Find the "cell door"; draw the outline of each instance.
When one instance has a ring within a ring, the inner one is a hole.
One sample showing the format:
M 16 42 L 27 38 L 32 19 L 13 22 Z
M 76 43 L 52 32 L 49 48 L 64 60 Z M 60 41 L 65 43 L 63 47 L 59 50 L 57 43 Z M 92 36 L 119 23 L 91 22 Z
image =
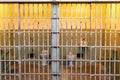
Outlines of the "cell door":
M 0 74 L 1 74 L 0 78 L 3 80 L 70 80 L 119 80 L 120 72 L 119 68 L 120 64 L 119 47 L 120 43 L 119 42 L 119 35 L 120 31 L 119 22 L 119 16 L 120 10 L 119 12 L 120 4 L 118 3 L 81 3 L 63 2 L 65 3 L 60 2 L 54 3 L 36 3 L 26 2 L 24 3 L 0 3 L 0 57 L 1 55 L 0 62 Z

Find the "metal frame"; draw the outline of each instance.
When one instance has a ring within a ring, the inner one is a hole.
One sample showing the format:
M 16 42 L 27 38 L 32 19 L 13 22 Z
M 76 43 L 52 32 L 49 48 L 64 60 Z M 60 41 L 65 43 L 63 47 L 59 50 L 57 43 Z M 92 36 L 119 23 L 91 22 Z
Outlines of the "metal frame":
M 52 69 L 52 80 L 59 80 L 59 60 L 58 62 L 59 58 L 59 15 L 58 8 L 58 4 L 54 3 L 53 2 L 52 11 L 52 60 L 55 60 L 53 61 L 52 62 L 52 67 L 51 65 Z
M 60 70 L 59 72 L 60 66 L 60 61 L 64 61 L 63 56 L 62 59 L 60 59 L 59 49 L 60 47 L 64 48 L 62 47 L 67 47 L 66 51 L 66 55 L 67 55 L 68 47 L 70 47 L 72 52 L 72 48 L 75 47 L 77 47 L 77 41 L 75 46 L 72 45 L 72 38 L 70 41 L 70 45 L 68 44 L 68 40 L 66 40 L 66 45 L 64 46 L 62 42 L 62 46 L 60 45 L 59 44 L 59 37 L 60 33 L 59 28 L 60 28 L 59 23 L 59 13 L 58 8 L 59 10 L 59 6 L 58 2 L 63 3 L 61 2 L 66 3 L 70 3 L 68 2 L 73 3 L 71 2 L 75 3 L 80 2 L 82 3 L 83 2 L 87 3 L 88 2 L 92 3 L 91 2 L 95 3 L 93 2 L 113 2 L 111 3 L 116 2 L 114 3 L 119 2 L 120 2 L 120 0 L 115 0 L 117 1 L 111 0 L 105 0 L 107 1 L 99 0 L 89 0 L 91 1 L 87 0 L 86 1 L 80 0 L 65 0 L 67 1 L 59 0 L 40 0 L 36 1 L 32 0 L 30 1 L 26 0 L 22 1 L 18 0 L 17 1 L 11 0 L 1 0 L 0 2 L 4 3 L 5 1 L 5 3 L 10 2 L 14 2 L 18 3 L 19 12 L 18 13 L 20 12 L 20 3 L 29 2 L 27 3 L 32 2 L 48 2 L 46 3 L 51 2 L 52 4 L 52 33 L 51 31 L 52 35 L 52 46 L 51 44 L 52 52 L 52 59 L 48 61 L 51 61 L 52 63 L 52 74 L 51 72 L 52 76 L 52 80 L 59 80 L 59 76 Z M 90 49 L 90 53 L 92 56 L 92 49 L 95 48 L 95 52 L 97 52 L 96 48 L 100 48 L 100 56 L 101 54 L 101 48 L 106 48 L 106 47 L 111 49 L 112 47 L 116 50 L 116 48 L 120 48 L 120 46 L 116 46 L 116 39 L 114 41 L 114 46 L 111 45 L 111 39 L 110 40 L 110 46 L 106 46 L 106 42 L 105 41 L 105 46 L 102 46 L 102 40 L 101 42 L 102 34 L 102 29 L 101 31 L 102 22 L 100 19 L 100 43 L 99 41 L 100 46 L 94 45 L 96 46 L 92 46 L 92 23 L 91 25 L 92 18 L 90 17 L 90 32 L 86 32 L 85 34 L 89 34 L 90 36 L 90 46 L 88 46 Z M 25 60 L 21 60 L 21 47 L 24 47 L 22 46 L 21 45 L 20 38 L 21 34 L 20 29 L 20 13 L 18 16 L 18 51 L 19 59 L 18 57 L 19 67 L 19 72 L 18 77 L 19 75 L 19 80 L 21 80 L 21 61 L 23 61 Z M 113 62 L 120 62 L 120 60 L 111 60 L 110 59 L 108 60 L 104 59 L 106 60 L 100 60 L 100 59 L 98 60 L 92 60 L 90 56 L 90 60 L 79 60 L 76 59 L 77 62 L 80 61 L 81 66 L 82 64 L 82 62 L 89 62 L 91 64 L 93 62 L 97 63 L 98 62 L 102 63 L 103 62 L 109 61 L 110 65 L 112 61 Z M 105 75 L 114 76 L 114 78 L 114 80 L 115 80 L 115 76 L 114 75 L 115 73 L 115 68 L 114 70 L 114 74 L 111 74 L 111 72 L 108 72 L 110 73 Z M 101 71 L 99 71 L 100 74 L 93 74 L 95 75 L 90 74 L 90 80 L 92 76 L 100 75 L 101 76 Z M 107 33 L 110 33 L 110 38 L 111 38 L 112 32 L 111 28 L 110 27 L 110 32 Z M 91 16 L 92 12 L 91 14 L 91 7 L 92 7 L 90 3 L 90 16 Z M 72 31 L 71 29 L 70 33 L 71 31 L 70 37 L 72 37 L 73 36 Z M 112 22 L 112 18 L 110 13 L 110 22 Z M 68 37 L 68 32 L 70 31 L 66 31 L 66 37 Z M 72 71 L 69 73 L 67 73 L 67 75 L 70 74 L 73 75 Z M 72 20 L 71 20 L 70 27 L 72 28 Z M 82 36 L 82 28 L 80 32 L 80 36 L 81 34 Z M 68 20 L 66 17 L 66 24 L 67 24 Z M 43 30 L 43 34 L 42 34 L 44 37 L 44 29 L 41 30 Z M 115 34 L 114 34 L 116 38 L 116 29 L 115 30 Z M 95 37 L 97 38 L 98 35 L 96 33 Z M 81 29 L 82 25 L 80 22 L 80 27 Z M 71 19 L 72 19 L 72 15 L 71 14 L 70 19 Z M 82 19 L 82 15 L 81 14 L 80 19 Z M 43 22 L 42 24 L 42 28 L 44 26 Z M 68 26 L 66 25 L 66 29 L 68 29 Z M 97 39 L 96 38 L 95 43 L 97 43 Z M 116 52 L 115 53 L 115 59 L 116 59 Z M 97 19 L 95 23 L 96 25 L 97 23 Z M 33 31 L 33 37 L 34 35 L 34 29 Z M 35 44 L 33 44 L 33 47 L 35 47 Z M 116 64 L 117 63 L 114 63 L 114 67 Z M 109 66 L 109 70 L 111 67 L 112 66 Z M 119 76 L 120 74 L 115 75 L 117 76 Z M 73 11 L 70 8 L 71 12 Z M 79 11 L 82 13 L 82 10 Z M 67 62 L 67 59 L 64 60 Z M 105 32 L 106 34 L 106 30 L 105 28 Z M 80 41 L 82 40 L 80 37 Z M 44 40 L 43 38 L 43 42 L 44 44 Z M 29 44 L 30 46 L 30 42 L 29 40 Z M 43 47 L 44 49 L 44 45 L 43 43 Z M 110 53 L 111 55 L 111 51 L 110 49 Z M 41 73 L 39 74 L 43 74 L 45 73 Z M 79 74 L 77 75 L 81 75 L 83 74 Z M 67 7 L 66 10 L 68 11 Z M 100 12 L 102 12 L 101 9 Z M 76 12 L 77 15 L 76 18 L 78 15 Z M 102 17 L 102 15 L 99 16 Z M 98 31 L 94 32 L 97 33 L 97 32 Z M 79 35 L 75 34 L 78 36 L 79 36 Z M 7 46 L 10 47 L 10 46 L 11 45 Z M 98 78 L 101 79 L 101 78 L 102 77 Z M 87 8 L 86 11 L 87 13 Z M 97 13 L 97 8 L 96 11 Z M 63 37 L 63 32 L 62 35 Z M 5 33 L 4 35 L 6 36 Z M 105 54 L 106 56 L 106 51 Z M 28 61 L 30 62 L 29 59 Z M 90 68 L 92 67 L 91 65 Z M 91 69 L 90 72 L 91 74 Z M 76 25 L 78 25 L 77 23 Z M 78 32 L 77 30 L 76 32 Z M 106 35 L 104 36 L 106 37 Z M 106 40 L 106 38 L 104 39 Z M 5 43 L 5 41 L 3 42 Z M 3 45 L 5 46 L 7 45 Z M 30 47 L 29 45 L 28 47 Z M 63 51 L 62 54 L 63 55 Z M 101 58 L 101 56 L 99 57 Z M 79 64 L 75 64 L 77 65 Z M 72 69 L 72 67 L 70 68 Z M 101 68 L 99 69 L 101 70 Z M 96 69 L 95 71 L 97 71 Z M 104 73 L 106 73 L 105 71 Z M 68 5 L 67 6 L 68 8 Z M 77 12 L 77 9 L 76 10 Z M 32 11 L 33 13 L 33 10 Z M 68 14 L 67 15 L 68 17 Z M 5 25 L 5 22 L 4 23 Z M 111 27 L 111 24 L 110 25 Z M 116 27 L 116 24 L 115 25 Z M 95 27 L 96 29 L 96 26 Z M 63 42 L 63 39 L 62 40 Z M 48 43 L 49 45 L 49 42 Z M 30 51 L 30 48 L 29 49 Z M 95 65 L 96 67 L 96 64 Z M 63 69 L 63 66 L 62 67 Z M 67 66 L 66 67 L 67 69 Z M 82 73 L 82 70 L 81 71 Z M 6 73 L 5 74 L 6 76 Z M 72 76 L 71 77 L 72 79 Z M 82 80 L 82 77 L 81 78 Z
M 18 2 L 18 58 L 19 62 L 18 60 L 19 66 L 19 77 L 18 75 L 19 79 L 20 80 L 21 80 L 21 32 L 20 29 L 21 29 L 20 25 L 21 27 L 20 22 L 20 4 Z
M 70 3 L 68 2 L 73 3 L 76 2 L 74 3 L 81 2 L 86 2 L 84 3 L 89 2 L 110 2 L 115 3 L 113 2 L 117 3 L 115 2 L 120 2 L 120 0 L 0 0 L 0 2 L 23 2 L 21 3 L 28 2 L 43 2 L 46 3 L 44 2 L 50 3 L 59 2 L 62 3 L 60 2 L 66 3 Z

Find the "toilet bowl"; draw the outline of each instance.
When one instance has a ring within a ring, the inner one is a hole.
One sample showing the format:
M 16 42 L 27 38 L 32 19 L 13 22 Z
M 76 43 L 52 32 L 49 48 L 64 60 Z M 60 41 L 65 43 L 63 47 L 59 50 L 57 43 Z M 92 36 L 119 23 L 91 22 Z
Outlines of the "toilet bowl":
M 70 51 L 67 57 L 68 59 L 68 64 L 69 66 L 73 66 L 74 65 L 74 61 L 76 57 L 76 55 L 71 52 Z
M 48 59 L 47 61 L 49 54 L 47 50 L 43 50 L 41 54 L 40 55 L 42 59 L 42 66 L 46 66 L 48 63 Z

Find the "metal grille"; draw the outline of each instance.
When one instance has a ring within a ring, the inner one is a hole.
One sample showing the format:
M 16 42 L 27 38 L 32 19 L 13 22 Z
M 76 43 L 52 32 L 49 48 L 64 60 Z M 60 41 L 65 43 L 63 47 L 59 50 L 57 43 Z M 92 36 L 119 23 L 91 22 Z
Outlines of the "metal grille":
M 0 62 L 0 79 L 3 80 L 119 80 L 120 78 L 120 68 L 119 70 L 120 64 L 120 41 L 119 43 L 120 35 L 120 29 L 119 24 L 120 18 L 119 14 L 120 4 L 118 3 L 74 3 L 59 3 L 61 2 L 55 3 L 56 2 L 50 3 L 28 3 L 0 3 L 0 57 L 1 55 Z
M 42 67 L 42 62 L 41 55 L 42 51 L 47 50 L 47 53 L 51 52 L 51 29 L 51 4 L 27 4 L 29 3 L 24 4 L 20 4 L 16 3 L 12 4 L 7 3 L 5 4 L 0 4 L 2 13 L 3 13 L 1 17 L 1 35 L 0 33 L 1 39 L 0 43 L 1 47 L 1 63 L 2 67 L 1 75 L 3 79 L 8 80 L 50 80 L 51 78 L 49 77 L 50 73 L 49 65 L 47 66 Z
M 118 69 L 119 63 L 119 56 L 118 58 L 119 52 L 119 27 L 117 27 L 119 19 L 119 13 L 118 8 L 119 10 L 119 4 L 99 3 L 100 4 L 95 3 L 87 4 L 74 4 L 70 3 L 72 4 L 60 4 L 60 31 L 60 43 L 61 47 L 60 48 L 61 54 L 60 59 L 62 60 L 63 58 L 63 64 L 66 63 L 65 65 L 62 65 L 61 70 L 63 75 L 61 77 L 63 78 L 60 80 L 64 79 L 67 80 L 71 79 L 72 80 L 115 80 L 119 79 L 120 73 Z M 74 59 L 72 59 L 73 63 L 73 65 L 70 64 L 69 61 L 72 61 L 65 57 L 70 54 L 68 53 L 71 52 L 77 57 Z

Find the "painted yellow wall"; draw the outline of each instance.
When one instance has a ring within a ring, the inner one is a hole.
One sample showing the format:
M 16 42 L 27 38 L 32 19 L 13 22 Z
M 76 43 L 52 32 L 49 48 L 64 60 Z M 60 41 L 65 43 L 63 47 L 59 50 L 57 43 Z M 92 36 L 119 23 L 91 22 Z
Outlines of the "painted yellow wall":
M 120 17 L 119 15 L 120 13 L 120 4 L 117 4 L 117 6 L 114 4 L 94 4 L 94 2 L 91 6 L 91 10 L 90 7 L 90 4 L 61 4 L 59 5 L 60 17 L 60 27 L 65 29 L 67 24 L 69 29 L 72 25 L 73 28 L 76 28 L 77 25 L 78 30 L 81 26 L 84 30 L 84 28 L 90 29 L 90 27 L 92 28 L 93 29 L 97 28 L 98 29 L 102 28 L 103 29 L 115 29 L 115 23 L 116 25 L 116 29 L 119 30 L 120 30 L 120 26 L 119 28 L 120 22 L 119 24 L 120 18 L 116 18 L 115 20 L 115 17 Z M 29 4 L 29 7 L 28 4 L 21 4 L 20 7 L 21 26 L 22 30 L 23 28 L 28 29 L 30 27 L 32 30 L 33 26 L 36 30 L 38 27 L 38 21 L 39 23 L 40 28 L 45 28 L 43 29 L 49 28 L 50 30 L 51 26 L 51 4 Z M 10 27 L 12 30 L 15 26 L 16 30 L 18 27 L 18 4 L 9 4 L 11 5 L 5 4 L 0 4 L 0 30 L 7 29 Z M 91 11 L 91 16 L 90 15 L 90 9 Z M 90 20 L 90 16 L 91 18 L 91 21 Z M 90 21 L 91 23 L 91 26 L 90 25 Z M 27 25 L 31 24 L 30 25 L 30 26 Z M 28 12 L 29 9 L 29 14 Z M 116 15 L 115 13 L 116 10 Z M 65 18 L 68 17 L 67 19 Z M 40 19 L 43 18 L 45 19 Z M 44 8 L 44 12 L 43 10 Z M 96 17 L 98 18 L 95 18 Z M 101 17 L 103 18 L 100 18 Z M 81 18 L 83 19 L 80 19 Z
M 94 4 L 94 3 L 91 5 L 91 9 L 90 8 L 90 4 L 76 4 L 78 5 L 74 4 L 70 5 L 72 4 L 65 5 L 67 4 L 61 4 L 60 7 L 60 11 L 61 17 L 79 17 L 79 19 L 78 19 L 74 20 L 73 19 L 70 23 L 70 21 L 68 18 L 69 25 L 71 25 L 75 26 L 75 24 L 77 24 L 79 26 L 81 25 L 83 29 L 84 27 L 85 29 L 85 23 L 87 27 L 87 29 L 90 29 L 90 12 L 91 14 L 91 28 L 94 29 L 95 29 L 95 27 L 98 29 L 102 28 L 103 29 L 113 29 L 111 30 L 115 29 L 115 23 L 116 25 L 116 29 L 119 30 L 120 30 L 119 24 L 120 19 L 116 18 L 115 20 L 115 17 L 120 17 L 119 15 L 120 13 L 120 4 L 114 5 L 116 4 Z M 66 20 L 60 20 L 63 21 L 62 24 L 64 23 L 64 25 Z M 82 19 L 86 17 L 89 19 Z M 80 22 L 80 20 L 80 16 L 82 18 Z M 76 22 L 76 20 L 79 22 L 77 23 Z M 116 6 L 116 11 L 115 9 Z M 89 11 L 91 10 L 91 12 Z M 101 17 L 103 18 L 100 18 Z

